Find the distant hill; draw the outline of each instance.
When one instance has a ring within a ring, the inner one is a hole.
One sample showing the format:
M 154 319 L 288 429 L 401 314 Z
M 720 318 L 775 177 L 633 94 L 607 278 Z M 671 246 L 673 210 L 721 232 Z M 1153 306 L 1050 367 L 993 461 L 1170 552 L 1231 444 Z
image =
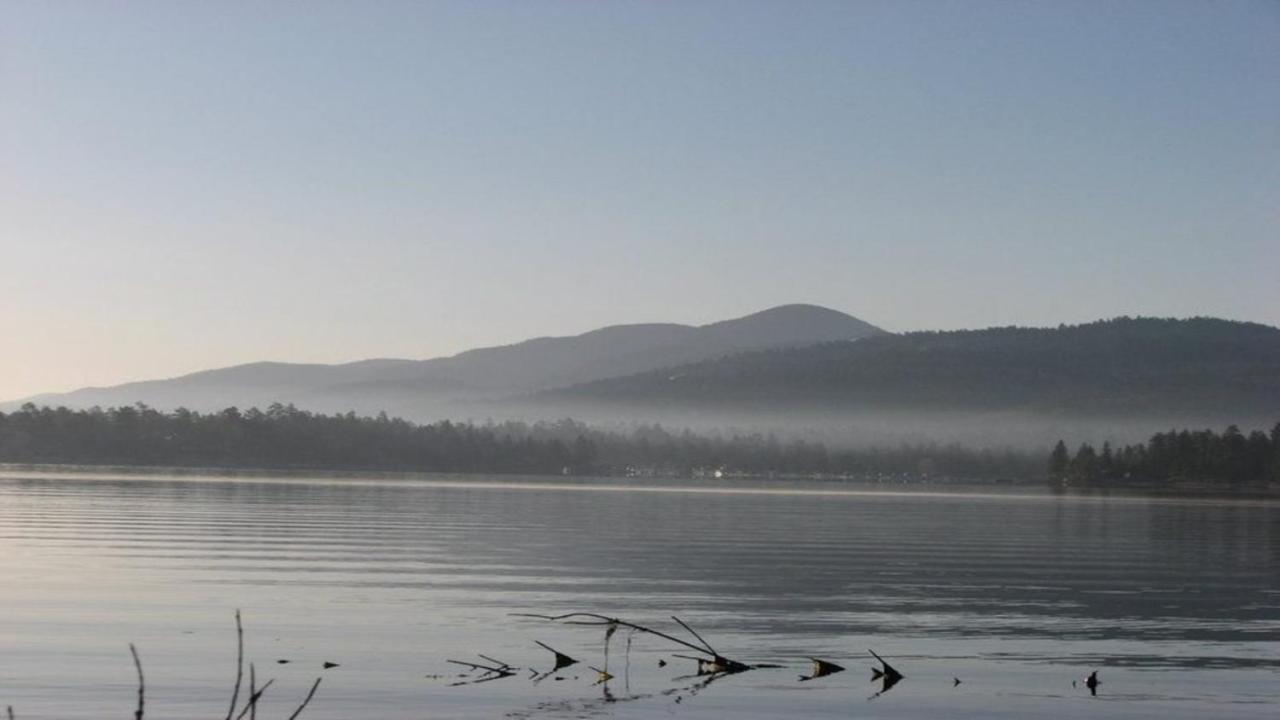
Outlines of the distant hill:
M 1009 327 L 971 331 L 880 334 L 853 341 L 743 354 L 618 378 L 605 379 L 537 395 L 533 401 L 564 407 L 616 406 L 726 412 L 801 409 L 823 412 L 893 410 L 1068 414 L 1096 416 L 1226 418 L 1280 418 L 1280 329 L 1257 324 L 1202 318 L 1184 320 L 1120 318 L 1088 324 L 1047 329 Z
M 275 363 L 256 363 L 200 372 L 180 377 L 28 398 L 31 402 L 72 407 L 109 406 L 140 402 L 163 409 L 181 406 L 210 411 L 233 405 L 264 407 L 272 402 L 293 403 L 308 409 L 327 411 L 387 412 L 413 418 L 437 417 L 469 404 L 720 357 L 734 353 L 883 335 L 883 331 L 850 315 L 813 305 L 785 305 L 739 318 L 696 327 L 677 324 L 614 325 L 572 337 L 543 337 L 511 345 L 472 350 L 450 357 L 426 360 L 379 359 L 336 365 Z

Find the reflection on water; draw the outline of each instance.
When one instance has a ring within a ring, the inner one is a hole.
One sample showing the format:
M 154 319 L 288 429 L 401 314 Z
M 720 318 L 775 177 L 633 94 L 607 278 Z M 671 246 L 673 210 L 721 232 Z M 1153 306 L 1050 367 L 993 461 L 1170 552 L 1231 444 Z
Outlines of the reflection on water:
M 327 678 L 307 718 L 574 717 L 599 713 L 614 717 L 847 717 L 856 703 L 881 717 L 1096 717 L 1103 702 L 1107 717 L 1275 717 L 1280 701 L 1280 505 L 1273 501 L 1148 499 L 981 493 L 861 492 L 848 486 L 632 485 L 620 481 L 368 480 L 45 475 L 12 470 L 0 476 L 0 701 L 24 718 L 100 717 L 103 711 L 127 714 L 134 689 L 127 643 L 136 642 L 148 669 L 148 716 L 175 718 L 209 717 L 225 704 L 234 675 L 233 610 L 244 608 L 249 656 L 276 681 L 277 706 L 265 699 L 264 716 L 284 715 L 318 673 Z M 604 661 L 601 631 L 509 616 L 517 612 L 560 613 L 580 610 L 601 612 L 679 632 L 668 616 L 678 614 L 729 656 L 785 668 L 747 672 L 710 685 L 672 680 L 694 668 L 652 637 L 614 638 L 610 669 L 617 677 L 602 689 L 585 668 L 534 684 L 524 672 L 497 682 L 449 688 L 460 670 L 445 661 L 484 654 L 535 673 L 552 669 L 543 641 L 592 666 Z M 872 647 L 907 678 L 867 707 L 873 666 Z M 814 656 L 843 665 L 849 672 L 800 683 Z M 1096 668 L 1103 683 L 1091 699 L 1083 681 Z

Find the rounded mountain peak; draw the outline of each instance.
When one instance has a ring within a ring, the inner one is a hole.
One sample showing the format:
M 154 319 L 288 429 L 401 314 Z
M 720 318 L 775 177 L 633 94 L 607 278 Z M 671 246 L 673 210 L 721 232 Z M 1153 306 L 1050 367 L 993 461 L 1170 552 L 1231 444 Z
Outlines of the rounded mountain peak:
M 809 344 L 829 341 L 848 340 L 885 333 L 881 329 L 848 314 L 825 307 L 809 304 L 788 304 L 771 308 L 738 318 L 706 325 L 701 329 L 714 334 L 733 338 L 735 345 Z

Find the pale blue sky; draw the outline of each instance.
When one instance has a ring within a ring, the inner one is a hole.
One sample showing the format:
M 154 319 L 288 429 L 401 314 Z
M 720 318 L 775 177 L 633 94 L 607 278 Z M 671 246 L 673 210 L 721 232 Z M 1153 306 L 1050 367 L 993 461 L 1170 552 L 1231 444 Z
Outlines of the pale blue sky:
M 569 334 L 620 321 L 708 322 L 792 301 L 825 304 L 893 330 L 1078 322 L 1124 314 L 1217 316 L 1280 323 L 1280 2 L 512 2 L 0 2 L 0 399 L 265 359 L 332 362 L 375 356 L 427 357 L 544 334 Z

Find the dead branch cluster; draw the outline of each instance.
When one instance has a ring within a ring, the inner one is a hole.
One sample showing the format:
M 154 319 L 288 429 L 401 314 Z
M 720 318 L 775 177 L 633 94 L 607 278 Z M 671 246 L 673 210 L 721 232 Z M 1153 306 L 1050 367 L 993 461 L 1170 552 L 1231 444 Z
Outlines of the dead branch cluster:
M 607 684 L 615 676 L 609 671 L 610 641 L 620 629 L 628 633 L 627 656 L 628 668 L 632 635 L 651 635 L 693 653 L 673 652 L 672 657 L 696 662 L 695 672 L 674 678 L 678 681 L 694 679 L 695 684 L 665 690 L 662 695 L 674 695 L 677 703 L 687 695 L 692 696 L 718 678 L 763 668 L 779 668 L 784 666 L 774 664 L 752 663 L 729 657 L 719 651 L 689 624 L 674 615 L 670 619 L 691 637 L 681 637 L 668 632 L 620 618 L 592 612 L 574 612 L 557 615 L 513 612 L 512 617 L 521 617 L 573 625 L 604 627 L 603 668 L 587 666 L 597 674 L 595 684 L 603 686 L 606 701 L 616 702 Z M 470 672 L 462 675 L 464 679 L 451 684 L 456 686 L 488 682 L 514 676 L 519 669 L 484 655 L 478 655 L 485 663 L 449 659 L 447 662 L 468 668 Z M 874 651 L 868 652 L 881 666 L 872 669 L 871 680 L 881 686 L 870 698 L 877 698 L 906 677 Z M 808 657 L 811 664 L 809 673 L 798 676 L 800 681 L 809 681 L 843 672 L 846 668 L 832 661 L 816 657 Z M 553 654 L 555 663 L 551 669 L 543 672 L 529 670 L 535 683 L 558 671 L 577 663 L 575 659 L 543 642 L 535 640 L 536 644 Z M 659 660 L 659 666 L 664 667 L 667 661 Z
M 556 615 L 529 613 L 510 613 L 514 617 L 528 618 L 571 625 L 604 627 L 603 668 L 589 667 L 597 673 L 596 685 L 602 686 L 605 702 L 619 702 L 609 690 L 608 682 L 615 677 L 609 670 L 610 639 L 621 629 L 627 632 L 627 664 L 629 669 L 631 640 L 637 634 L 650 635 L 675 645 L 694 654 L 672 652 L 669 656 L 696 662 L 696 671 L 677 677 L 672 681 L 698 680 L 691 685 L 669 688 L 658 694 L 675 696 L 675 702 L 680 702 L 686 696 L 692 696 L 718 678 L 758 669 L 785 667 L 777 664 L 751 663 L 729 657 L 720 652 L 686 622 L 673 615 L 671 619 L 691 637 L 680 637 L 667 632 L 619 618 L 592 612 L 572 612 Z M 869 655 L 880 665 L 871 669 L 871 682 L 880 686 L 868 699 L 874 700 L 890 690 L 904 679 L 905 675 L 873 650 L 868 650 Z M 490 665 L 454 660 L 448 662 L 483 672 L 480 676 L 452 684 L 462 685 L 495 680 L 516 675 L 518 669 L 481 655 Z M 808 673 L 799 675 L 799 681 L 810 681 L 843 672 L 845 668 L 840 664 L 818 657 L 807 657 L 811 664 Z M 536 682 L 579 661 L 543 642 L 535 640 L 536 644 L 554 654 L 555 666 L 546 672 L 529 671 Z M 1091 694 L 1096 695 L 1101 682 L 1095 670 L 1084 682 Z M 649 695 L 627 695 L 626 700 L 640 699 Z M 951 687 L 958 687 L 962 682 L 957 676 Z M 666 661 L 659 659 L 658 667 L 666 667 Z
M 515 616 L 573 625 L 604 627 L 603 667 L 586 666 L 596 673 L 596 685 L 602 686 L 605 702 L 618 702 L 607 685 L 615 677 L 609 670 L 609 651 L 611 638 L 621 629 L 627 633 L 626 661 L 629 669 L 631 640 L 637 634 L 655 636 L 694 654 L 671 653 L 671 657 L 694 661 L 697 665 L 694 672 L 676 677 L 675 681 L 695 680 L 693 684 L 670 688 L 661 692 L 663 696 L 675 695 L 675 702 L 696 694 L 716 679 L 757 669 L 784 667 L 776 664 L 748 663 L 722 654 L 686 622 L 675 616 L 670 618 L 692 638 L 685 638 L 619 618 L 591 612 L 574 612 L 557 615 L 526 613 L 511 613 Z M 239 610 L 235 614 L 237 638 L 237 669 L 226 720 L 256 720 L 256 711 L 261 698 L 275 681 L 270 679 L 258 686 L 255 663 L 248 663 L 248 687 L 243 703 L 240 696 L 245 674 L 244 633 Z M 478 684 L 515 676 L 522 669 L 484 654 L 477 654 L 478 661 L 449 659 L 445 662 L 467 668 L 451 686 Z M 871 680 L 881 686 L 869 699 L 876 699 L 906 677 L 872 649 L 868 653 L 881 665 L 872 669 Z M 535 684 L 580 662 L 574 658 L 541 641 L 534 640 L 537 645 L 553 654 L 554 662 L 550 669 L 541 672 L 530 667 L 529 675 Z M 809 656 L 809 673 L 798 676 L 800 681 L 809 681 L 843 672 L 846 668 L 832 661 Z M 137 704 L 133 720 L 144 720 L 145 702 L 145 682 L 141 660 L 135 646 L 129 645 L 138 678 Z M 296 720 L 312 700 L 321 682 L 318 676 L 309 691 L 287 720 Z M 1095 696 L 1099 683 L 1096 671 L 1086 680 L 1086 685 Z M 13 708 L 7 707 L 7 720 L 16 720 Z M 324 668 L 338 667 L 336 663 L 325 662 Z M 632 695 L 623 699 L 639 699 L 647 695 Z M 954 678 L 954 687 L 961 684 L 960 678 Z M 666 667 L 666 660 L 659 660 L 659 667 Z M 289 660 L 278 660 L 282 665 Z
M 249 684 L 244 702 L 240 704 L 240 697 L 244 676 L 244 633 L 240 610 L 235 613 L 237 637 L 237 669 L 229 708 L 224 720 L 256 720 L 256 711 L 260 700 L 269 687 L 274 683 L 274 679 L 269 679 L 259 687 L 256 682 L 256 671 L 254 663 L 249 662 Z M 135 667 L 138 679 L 137 702 L 133 720 L 144 720 L 146 689 L 142 663 L 135 645 L 131 643 L 129 647 Z M 287 719 L 296 720 L 311 701 L 321 682 L 321 678 L 317 677 L 304 699 Z M 10 706 L 6 708 L 8 720 L 15 720 L 14 709 Z

